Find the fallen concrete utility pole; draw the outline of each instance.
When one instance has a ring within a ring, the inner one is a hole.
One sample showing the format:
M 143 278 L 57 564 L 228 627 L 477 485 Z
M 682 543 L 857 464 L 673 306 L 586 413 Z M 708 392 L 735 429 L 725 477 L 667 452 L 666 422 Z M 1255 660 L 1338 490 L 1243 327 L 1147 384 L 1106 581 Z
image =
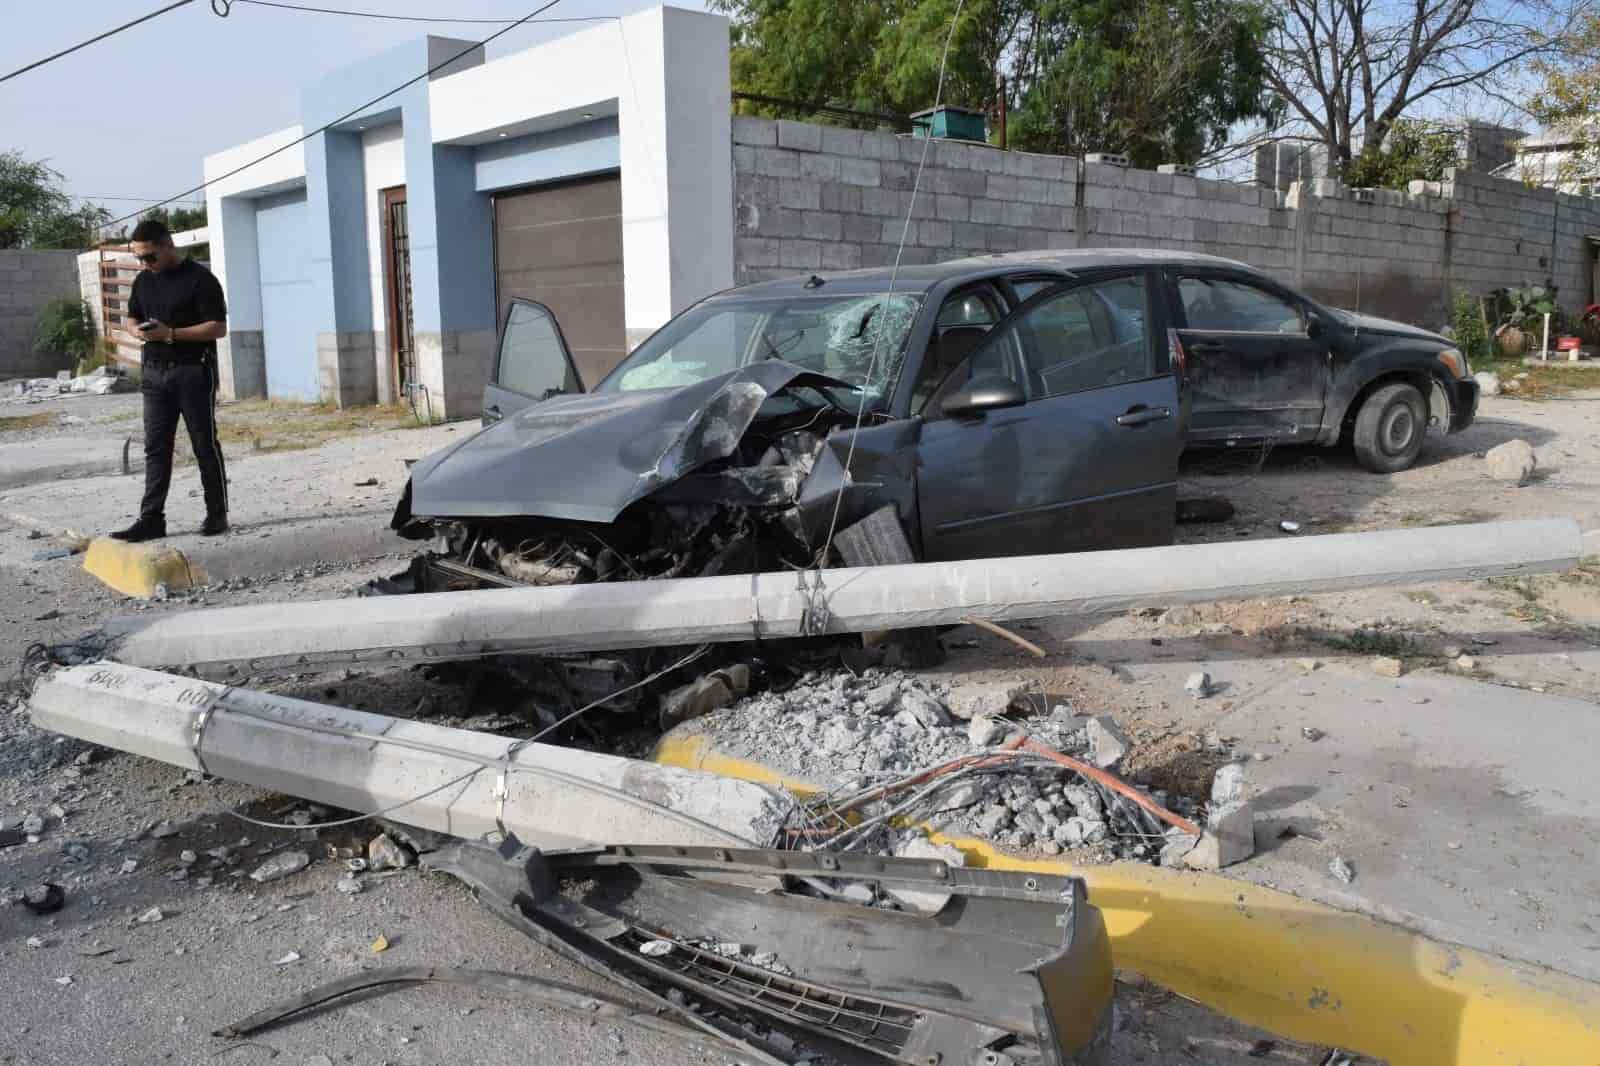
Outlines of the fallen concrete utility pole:
M 1583 550 L 1577 522 L 1558 519 L 1492 523 L 1303 538 L 785 573 L 486 590 L 220 608 L 119 620 L 107 630 L 106 654 L 124 663 L 226 676 L 331 664 L 436 661 L 512 653 L 551 654 L 885 630 L 958 623 L 970 617 L 999 621 L 1208 602 L 1561 571 L 1575 566 Z
M 760 785 L 618 757 L 529 743 L 512 752 L 512 739 L 340 708 L 110 663 L 58 669 L 37 681 L 30 702 L 32 721 L 42 728 L 157 760 L 362 813 L 385 811 L 395 821 L 468 839 L 487 839 L 503 827 L 526 843 L 549 850 L 622 842 L 715 846 L 769 844 L 787 814 L 791 801 Z

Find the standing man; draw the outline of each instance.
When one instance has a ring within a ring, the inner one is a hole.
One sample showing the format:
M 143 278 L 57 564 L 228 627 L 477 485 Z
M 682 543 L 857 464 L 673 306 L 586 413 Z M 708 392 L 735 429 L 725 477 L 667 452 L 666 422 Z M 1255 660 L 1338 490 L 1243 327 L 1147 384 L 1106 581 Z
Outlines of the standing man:
M 138 325 L 127 336 L 143 343 L 142 378 L 146 484 L 138 520 L 110 536 L 135 543 L 166 536 L 165 505 L 171 478 L 175 434 L 180 414 L 187 429 L 201 475 L 207 513 L 199 532 L 210 537 L 228 530 L 226 474 L 216 432 L 217 355 L 215 342 L 226 335 L 226 311 L 222 287 L 211 272 L 188 256 L 180 255 L 165 224 L 145 219 L 132 231 L 131 248 L 143 267 L 134 282 L 128 306 L 129 318 Z

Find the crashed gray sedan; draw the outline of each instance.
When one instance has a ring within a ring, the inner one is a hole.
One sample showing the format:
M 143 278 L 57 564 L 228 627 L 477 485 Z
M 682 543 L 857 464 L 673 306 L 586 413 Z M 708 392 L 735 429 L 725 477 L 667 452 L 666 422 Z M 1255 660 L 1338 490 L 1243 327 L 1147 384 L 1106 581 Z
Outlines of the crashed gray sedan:
M 586 392 L 549 310 L 519 300 L 507 315 L 481 433 L 416 464 L 392 524 L 405 536 L 436 541 L 410 576 L 418 590 L 624 580 L 1154 545 L 1171 541 L 1182 426 L 1180 379 L 1170 353 L 1160 270 L 1170 256 L 1107 251 L 1033 260 L 999 257 L 901 269 L 818 275 L 746 286 L 710 297 L 674 318 Z M 872 515 L 871 536 L 848 532 Z

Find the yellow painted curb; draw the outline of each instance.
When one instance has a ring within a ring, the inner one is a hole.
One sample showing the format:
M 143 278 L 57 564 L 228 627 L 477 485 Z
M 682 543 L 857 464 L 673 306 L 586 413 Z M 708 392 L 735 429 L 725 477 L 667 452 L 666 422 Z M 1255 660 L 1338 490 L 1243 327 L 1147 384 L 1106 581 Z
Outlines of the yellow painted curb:
M 164 585 L 169 591 L 176 591 L 204 584 L 206 579 L 203 569 L 190 561 L 179 549 L 164 545 L 132 544 L 106 537 L 97 537 L 89 543 L 83 563 L 84 569 L 109 587 L 128 596 L 147 599 L 156 594 L 158 586 Z
M 1438 942 L 1367 917 L 1228 878 L 1127 863 L 1081 867 L 1055 860 L 1025 860 L 1003 854 L 980 840 L 932 834 L 934 840 L 961 848 L 970 866 L 1082 876 L 1107 922 L 1115 963 L 1239 1020 L 1295 1040 L 1331 1045 L 1387 1060 L 1395 1066 L 1480 1066 L 1487 1063 L 1592 1066 L 1600 1062 L 1600 986 L 1541 968 Z M 703 736 L 666 736 L 655 749 L 654 761 L 811 792 L 815 785 L 715 750 Z

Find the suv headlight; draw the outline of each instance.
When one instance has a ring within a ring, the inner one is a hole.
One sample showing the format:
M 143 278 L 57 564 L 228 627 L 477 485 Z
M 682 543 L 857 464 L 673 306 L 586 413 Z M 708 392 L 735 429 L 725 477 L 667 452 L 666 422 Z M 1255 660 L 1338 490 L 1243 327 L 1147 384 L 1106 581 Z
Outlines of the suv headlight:
M 1458 379 L 1464 379 L 1471 376 L 1471 370 L 1466 356 L 1458 349 L 1450 348 L 1438 352 L 1437 359 Z

